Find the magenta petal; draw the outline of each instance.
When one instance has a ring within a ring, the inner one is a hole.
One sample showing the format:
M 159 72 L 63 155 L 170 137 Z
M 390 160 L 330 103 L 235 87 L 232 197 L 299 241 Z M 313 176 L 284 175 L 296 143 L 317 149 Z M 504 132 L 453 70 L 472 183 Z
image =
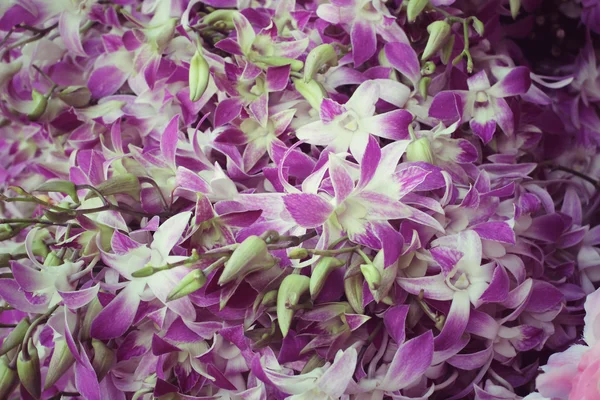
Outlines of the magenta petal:
M 433 357 L 433 335 L 431 329 L 423 334 L 402 344 L 397 350 L 386 374 L 380 385 L 388 391 L 395 391 L 406 387 L 421 377 L 424 372 L 430 367 Z
M 506 222 L 496 221 L 492 221 L 490 222 L 486 222 L 479 224 L 472 228 L 476 232 L 477 232 L 482 239 L 490 240 L 510 244 L 515 244 L 515 234 L 511 227 Z
M 434 260 L 437 262 L 441 269 L 443 274 L 447 276 L 450 274 L 456 265 L 464 255 L 461 251 L 447 247 L 443 246 L 438 246 L 429 250 Z
M 463 115 L 465 102 L 463 98 L 465 94 L 455 91 L 443 91 L 436 95 L 431 104 L 429 111 L 429 117 L 437 119 L 443 122 L 447 125 L 449 125 L 459 120 L 461 120 Z
M 393 140 L 400 140 L 407 139 L 409 136 L 408 126 L 412 123 L 413 117 L 411 113 L 405 110 L 395 110 L 390 112 L 363 119 L 360 124 L 361 128 L 377 136 Z
M 398 172 L 394 173 L 392 180 L 398 187 L 398 193 L 400 199 L 405 195 L 411 192 L 419 186 L 427 177 L 431 172 L 419 167 L 415 166 L 410 166 L 405 168 Z
M 135 286 L 133 284 L 129 284 L 99 313 L 93 321 L 91 327 L 91 333 L 93 337 L 102 340 L 106 340 L 116 338 L 122 336 L 129 328 L 133 321 L 140 303 L 140 298 Z
M 376 32 L 371 22 L 362 20 L 356 19 L 352 27 L 351 34 L 352 51 L 355 68 L 357 68 L 369 59 L 375 54 L 377 47 Z
M 12 279 L 0 279 L 0 297 L 10 305 L 19 311 L 31 313 L 42 313 L 46 311 L 47 307 L 46 303 L 40 304 L 34 304 L 29 301 L 25 295 L 25 294 L 16 281 Z
M 369 140 L 362 159 L 360 166 L 360 179 L 358 184 L 358 188 L 361 189 L 367 186 L 374 176 L 376 171 L 379 166 L 380 161 L 382 152 L 377 141 L 373 136 L 369 136 Z
M 450 309 L 441 332 L 435 339 L 435 348 L 436 352 L 443 351 L 451 347 L 463 334 L 468 324 L 471 304 L 467 292 L 456 292 L 453 299 Z
M 526 93 L 531 85 L 530 70 L 526 67 L 523 66 L 514 68 L 505 76 L 488 90 L 488 94 L 497 98 L 502 98 Z
M 318 386 L 322 391 L 330 396 L 330 398 L 340 398 L 344 393 L 349 383 L 352 379 L 353 374 L 356 368 L 357 356 L 356 349 L 350 347 L 343 352 L 342 355 L 341 351 L 337 353 L 334 363 L 325 372 L 319 380 Z
M 267 90 L 271 92 L 284 90 L 288 84 L 291 68 L 291 64 L 277 67 L 268 67 L 266 75 L 266 84 Z
M 85 400 L 103 400 L 100 391 L 100 387 L 97 376 L 85 351 L 81 351 L 80 355 L 81 359 L 81 362 L 77 362 L 75 366 L 75 385 L 78 391 Z
M 83 19 L 83 15 L 71 13 L 67 11 L 63 11 L 60 15 L 59 22 L 59 29 L 61 37 L 62 38 L 66 48 L 77 56 L 87 56 L 87 55 L 83 48 L 79 31 L 81 22 Z
M 10 261 L 11 269 L 15 280 L 24 291 L 29 292 L 33 292 L 44 289 L 52 284 L 52 281 L 48 282 L 48 275 L 42 272 L 24 265 L 16 261 Z
M 487 303 L 492 302 L 503 302 L 507 298 L 510 287 L 510 283 L 508 275 L 505 270 L 501 265 L 497 265 L 494 270 L 494 272 L 490 284 L 480 297 L 479 302 Z
M 474 133 L 481 138 L 486 145 L 492 138 L 496 130 L 496 121 L 492 120 L 486 121 L 483 123 L 481 123 L 473 119 L 470 122 L 470 126 Z
M 387 330 L 390 335 L 395 342 L 400 345 L 404 342 L 405 338 L 405 325 L 406 319 L 408 315 L 409 309 L 409 305 L 399 305 L 390 308 L 385 312 L 384 317 L 384 323 Z
M 83 307 L 91 301 L 97 296 L 100 287 L 98 284 L 94 286 L 86 289 L 81 289 L 76 291 L 68 292 L 64 292 L 58 291 L 63 300 L 63 303 L 69 308 L 74 310 Z
M 445 301 L 453 299 L 455 291 L 446 285 L 444 274 L 437 274 L 439 275 L 429 276 L 418 278 L 397 278 L 398 285 L 411 294 L 418 295 L 423 289 L 424 298 L 428 299 Z
M 239 98 L 231 98 L 221 101 L 217 106 L 215 113 L 215 127 L 219 127 L 231 121 L 237 117 L 240 113 L 242 109 L 242 104 Z
M 328 202 L 319 196 L 314 194 L 303 194 L 290 194 L 283 197 L 284 203 L 286 208 L 294 220 L 301 226 L 307 228 L 314 228 L 320 226 L 327 220 L 333 211 L 333 206 Z
M 207 194 L 212 191 L 209 184 L 202 178 L 197 174 L 186 168 L 179 165 L 176 172 L 176 180 L 177 186 L 195 193 L 202 193 Z
M 155 333 L 152 337 L 152 354 L 157 356 L 170 353 L 176 353 L 182 350 L 181 349 L 173 345 L 157 335 Z
M 179 115 L 175 115 L 169 122 L 166 127 L 162 134 L 160 144 L 160 148 L 161 152 L 169 166 L 175 166 L 176 151 L 178 143 Z
M 266 126 L 268 119 L 269 115 L 268 110 L 268 93 L 264 93 L 249 104 L 249 110 L 253 117 L 258 121 L 261 126 Z
M 341 115 L 347 111 L 344 106 L 331 99 L 325 98 L 322 102 L 320 108 L 320 117 L 323 123 L 328 124 L 334 121 L 335 118 Z
M 88 87 L 93 97 L 97 99 L 111 95 L 118 91 L 128 78 L 129 74 L 114 66 L 103 66 L 93 71 L 88 81 Z
M 416 53 L 412 47 L 405 43 L 395 42 L 397 43 L 389 43 L 385 45 L 384 50 L 386 56 L 390 64 L 397 70 L 408 78 L 412 82 L 413 86 L 417 86 L 421 76 L 420 69 L 420 64 Z
M 344 166 L 344 161 L 334 154 L 330 152 L 329 159 L 329 171 L 335 194 L 337 204 L 341 204 L 354 189 L 354 181 Z

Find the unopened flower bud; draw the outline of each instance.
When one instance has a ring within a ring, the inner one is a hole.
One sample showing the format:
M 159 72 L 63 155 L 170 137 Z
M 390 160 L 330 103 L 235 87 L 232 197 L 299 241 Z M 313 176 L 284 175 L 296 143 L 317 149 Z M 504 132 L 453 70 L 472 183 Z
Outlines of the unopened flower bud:
M 214 25 L 218 23 L 224 24 L 224 28 L 229 30 L 234 28 L 233 17 L 240 13 L 236 10 L 224 9 L 219 9 L 211 12 L 202 18 L 202 22 L 208 25 Z
M 123 174 L 115 175 L 95 187 L 102 195 L 107 196 L 118 194 L 127 194 L 135 200 L 140 200 L 141 186 L 137 176 L 127 173 Z M 85 199 L 88 199 L 98 195 L 93 191 L 89 191 L 89 192 Z
M 288 250 L 288 258 L 293 259 L 303 259 L 308 257 L 309 255 L 307 249 L 300 247 L 299 247 Z
M 428 92 L 430 84 L 431 84 L 432 80 L 430 77 L 423 77 L 419 82 L 419 84 L 418 89 L 419 93 L 424 100 L 426 100 L 428 96 Z
M 71 367 L 74 363 L 75 359 L 64 339 L 60 339 L 55 341 L 53 353 L 50 362 L 44 385 L 44 390 L 48 389 L 56 383 Z
M 116 358 L 114 351 L 106 346 L 101 340 L 92 339 L 92 347 L 94 351 L 94 357 L 92 362 L 92 366 L 97 376 L 99 383 L 105 377 L 112 367 Z
M 307 83 L 314 77 L 321 68 L 325 66 L 329 67 L 338 65 L 338 57 L 334 47 L 329 44 L 321 44 L 310 51 L 306 59 L 304 70 L 304 82 Z
M 17 370 L 19 379 L 24 389 L 35 399 L 39 399 L 41 396 L 41 379 L 40 362 L 37 349 L 33 343 L 34 342 L 29 341 L 27 349 L 22 349 L 17 356 Z
M 0 349 L 0 355 L 4 355 L 9 351 L 21 344 L 24 338 L 26 333 L 30 326 L 30 322 L 28 318 L 23 318 L 17 325 L 8 335 L 4 340 Z
M 424 137 L 412 141 L 408 146 L 406 152 L 406 157 L 407 161 L 412 162 L 426 162 L 430 164 L 434 164 L 434 159 L 432 153 L 430 143 L 428 138 Z
M 278 290 L 271 290 L 265 294 L 261 301 L 261 305 L 266 306 L 268 306 L 275 305 L 277 301 L 277 296 Z
M 439 21 L 435 21 L 428 26 L 427 30 L 429 34 L 429 38 L 424 51 L 421 58 L 422 60 L 426 60 L 436 53 L 446 42 L 451 32 L 451 27 L 446 21 L 440 20 Z
M 9 394 L 13 392 L 19 382 L 18 379 L 17 371 L 10 367 L 9 359 L 4 355 L 3 357 L 0 357 L 0 399 L 5 399 L 9 398 Z
M 84 106 L 88 105 L 91 99 L 91 93 L 89 89 L 85 86 L 70 86 L 61 91 L 58 96 L 62 101 L 71 106 L 77 108 L 86 107 Z
M 430 2 L 427 0 L 410 0 L 408 1 L 407 10 L 407 17 L 409 22 L 414 22 L 416 19 L 428 4 Z
M 350 305 L 354 311 L 358 314 L 364 314 L 363 299 L 363 279 L 361 274 L 356 274 L 349 277 L 344 280 L 344 289 L 346 297 Z
M 285 277 L 280 286 L 277 298 L 277 317 L 279 326 L 283 337 L 287 337 L 295 311 L 290 307 L 297 305 L 302 295 L 309 290 L 310 278 L 304 275 L 292 274 Z
M 312 80 L 307 83 L 300 79 L 292 79 L 294 84 L 295 89 L 303 96 L 314 109 L 320 110 L 321 103 L 326 96 L 326 93 L 322 86 L 316 81 Z
M 48 103 L 48 98 L 44 95 L 38 92 L 37 90 L 33 89 L 32 92 L 32 110 L 27 116 L 29 120 L 34 121 L 38 120 L 42 116 L 46 110 Z
M 310 285 L 309 287 L 312 300 L 315 299 L 323 288 L 328 277 L 333 270 L 340 267 L 344 265 L 344 261 L 338 259 L 334 257 L 323 257 L 318 261 L 313 270 L 310 279 Z
M 188 295 L 198 290 L 203 287 L 206 282 L 206 277 L 203 272 L 199 269 L 195 269 L 186 275 L 173 289 L 167 297 L 167 301 L 171 301 L 179 299 Z
M 443 64 L 446 65 L 449 63 L 452 52 L 454 48 L 455 36 L 451 36 L 448 40 L 444 45 L 441 51 L 440 58 Z
M 478 34 L 479 36 L 483 36 L 484 34 L 485 29 L 484 25 L 482 21 L 475 17 L 472 17 L 472 24 L 474 29 Z
M 96 296 L 89 304 L 83 320 L 80 332 L 81 340 L 84 341 L 90 339 L 90 333 L 91 325 L 96 316 L 101 312 L 103 308 L 100 302 Z
M 144 267 L 135 271 L 131 274 L 132 277 L 137 278 L 141 278 L 148 277 L 152 275 L 158 271 L 152 266 L 148 265 Z
M 509 0 L 509 4 L 511 13 L 513 19 L 517 19 L 516 18 L 519 13 L 521 6 L 521 0 Z
M 63 264 L 64 263 L 63 261 L 55 251 L 51 251 L 46 257 L 43 264 L 44 266 L 53 267 L 59 266 Z
M 275 260 L 272 255 L 268 252 L 267 246 L 264 240 L 257 236 L 249 236 L 234 250 L 231 256 L 226 262 L 221 275 L 218 281 L 218 285 L 224 285 L 236 279 L 243 279 L 246 275 L 259 270 L 269 268 L 275 264 Z
M 265 65 L 266 66 L 281 66 L 290 65 L 292 71 L 300 71 L 304 67 L 304 63 L 302 61 L 284 57 L 266 56 L 259 56 L 255 58 L 257 62 Z
M 57 192 L 64 193 L 68 195 L 77 203 L 79 203 L 79 199 L 77 195 L 76 185 L 72 182 L 64 180 L 51 180 L 53 181 L 46 182 L 39 186 L 36 190 L 38 192 Z
M 368 264 L 363 264 L 359 267 L 368 285 L 371 290 L 377 290 L 381 282 L 381 275 L 379 271 L 376 266 L 370 263 Z
M 206 60 L 199 49 L 194 55 L 190 63 L 189 74 L 189 80 L 190 100 L 194 102 L 198 101 L 204 93 L 208 85 L 210 76 L 210 68 Z
M 435 63 L 431 61 L 427 61 L 423 66 L 421 69 L 421 74 L 424 75 L 430 75 L 434 73 L 436 68 L 436 64 Z

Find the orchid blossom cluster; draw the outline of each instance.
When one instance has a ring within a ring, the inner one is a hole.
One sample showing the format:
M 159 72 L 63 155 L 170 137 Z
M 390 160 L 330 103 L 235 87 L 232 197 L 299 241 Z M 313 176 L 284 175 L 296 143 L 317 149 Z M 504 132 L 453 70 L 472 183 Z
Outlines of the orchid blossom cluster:
M 594 47 L 600 27 L 600 2 L 593 0 L 566 2 L 505 0 L 7 0 L 0 5 L 0 399 L 166 400 L 441 399 L 599 399 L 598 367 L 600 258 L 600 115 L 600 68 Z M 547 31 L 549 52 L 530 51 Z

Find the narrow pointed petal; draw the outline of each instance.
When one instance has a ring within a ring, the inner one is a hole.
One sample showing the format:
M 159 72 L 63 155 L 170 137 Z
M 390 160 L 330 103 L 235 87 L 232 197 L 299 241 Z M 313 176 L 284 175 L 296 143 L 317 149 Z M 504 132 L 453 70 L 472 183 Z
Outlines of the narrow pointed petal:
M 323 224 L 329 217 L 333 211 L 333 206 L 328 202 L 318 195 L 301 193 L 297 194 L 290 194 L 283 197 L 283 200 L 286 208 L 296 223 L 305 228 L 314 228 Z
M 375 54 L 377 47 L 376 32 L 372 24 L 368 21 L 356 19 L 352 27 L 351 34 L 351 38 L 353 53 L 353 57 L 355 68 L 357 68 L 369 59 Z
M 427 332 L 402 344 L 397 350 L 386 374 L 380 385 L 381 388 L 385 388 L 386 391 L 395 391 L 406 387 L 421 377 L 424 372 L 430 367 L 433 357 L 433 351 L 434 343 L 432 331 Z
M 374 135 L 393 140 L 401 140 L 409 138 L 409 133 L 408 128 L 414 118 L 411 113 L 405 110 L 395 110 L 390 112 L 362 119 L 360 123 L 361 128 Z

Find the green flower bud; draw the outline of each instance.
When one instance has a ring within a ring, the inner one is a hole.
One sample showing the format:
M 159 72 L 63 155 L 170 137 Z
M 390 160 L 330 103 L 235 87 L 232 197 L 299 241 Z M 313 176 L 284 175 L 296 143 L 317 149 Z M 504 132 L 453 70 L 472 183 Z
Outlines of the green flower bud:
M 27 116 L 29 120 L 34 121 L 38 120 L 42 116 L 46 110 L 48 103 L 48 98 L 44 95 L 38 92 L 37 90 L 33 89 L 32 92 L 32 100 L 33 108 L 31 112 Z
M 73 215 L 67 212 L 54 212 L 49 210 L 45 210 L 44 213 L 45 218 L 52 222 L 59 223 L 64 223 L 72 219 L 73 219 Z
M 36 189 L 36 191 L 41 192 L 59 192 L 64 193 L 68 195 L 72 198 L 74 202 L 79 203 L 79 199 L 77 195 L 76 185 L 72 182 L 64 180 L 53 180 L 43 184 Z
M 84 106 L 88 105 L 91 99 L 91 92 L 87 87 L 83 86 L 70 86 L 61 91 L 58 96 L 62 101 L 71 106 L 77 108 L 86 107 Z
M 15 348 L 22 343 L 26 333 L 30 326 L 30 322 L 28 318 L 23 318 L 17 325 L 8 335 L 4 340 L 0 349 L 0 355 L 3 355 Z
M 41 396 L 41 379 L 40 362 L 37 349 L 33 343 L 30 341 L 27 345 L 28 349 L 22 349 L 17 356 L 17 370 L 19 379 L 24 389 L 35 399 L 39 399 Z
M 313 270 L 310 279 L 310 283 L 309 287 L 312 300 L 316 298 L 322 289 L 330 273 L 335 269 L 341 267 L 345 262 L 334 257 L 323 257 L 318 261 Z
M 379 271 L 375 265 L 371 264 L 363 264 L 359 267 L 368 285 L 371 290 L 377 290 L 381 282 L 381 275 Z
M 407 17 L 409 22 L 413 23 L 416 19 L 425 8 L 428 5 L 429 1 L 427 0 L 408 0 L 407 11 Z
M 484 25 L 482 21 L 475 17 L 472 17 L 472 24 L 474 29 L 478 34 L 479 36 L 483 36 L 485 30 Z
M 277 317 L 279 326 L 283 337 L 287 336 L 295 311 L 289 307 L 297 305 L 302 295 L 309 290 L 310 279 L 306 276 L 295 274 L 287 276 L 282 282 L 279 289 L 277 299 Z
M 424 100 L 426 100 L 428 96 L 428 90 L 432 80 L 430 77 L 424 77 L 419 81 L 419 85 L 418 89 L 419 93 Z
M 441 51 L 440 58 L 443 64 L 446 65 L 449 63 L 452 52 L 454 48 L 455 38 L 455 36 L 451 36 L 443 47 Z
M 422 60 L 426 60 L 436 53 L 446 42 L 451 32 L 451 27 L 446 21 L 441 20 L 435 21 L 428 26 L 427 30 L 430 35 L 424 51 L 421 58 Z
M 91 325 L 93 321 L 103 308 L 100 302 L 96 296 L 89 304 L 83 320 L 80 332 L 82 342 L 90 339 L 90 331 Z
M 509 0 L 509 4 L 511 13 L 513 19 L 517 19 L 516 18 L 519 13 L 521 6 L 521 0 Z
M 154 266 L 147 265 L 147 266 L 135 271 L 130 275 L 135 278 L 141 278 L 148 277 L 152 275 L 157 272 L 158 272 L 156 268 L 152 267 Z
M 278 290 L 271 290 L 265 294 L 261 301 L 261 305 L 266 306 L 268 306 L 275 305 L 277 301 L 277 296 Z
M 307 83 L 300 79 L 292 79 L 295 88 L 308 102 L 315 110 L 319 111 L 321 103 L 327 94 L 323 88 L 319 83 L 314 80 L 312 80 Z
M 205 276 L 201 269 L 196 269 L 187 274 L 173 289 L 167 297 L 167 301 L 171 301 L 179 299 L 188 295 L 194 292 L 203 287 L 207 280 Z
M 358 314 L 364 314 L 363 299 L 363 282 L 362 275 L 357 274 L 344 279 L 344 289 L 346 297 L 350 305 L 354 311 Z
M 190 63 L 189 74 L 189 80 L 190 100 L 194 102 L 199 100 L 204 93 L 208 85 L 210 76 L 210 68 L 206 60 L 199 49 L 194 55 Z
M 44 390 L 48 389 L 56 383 L 71 367 L 74 363 L 75 359 L 64 339 L 55 341 L 54 350 L 50 362 L 44 385 Z
M 19 383 L 18 378 L 17 372 L 12 368 L 10 366 L 9 359 L 5 356 L 0 357 L 0 399 L 7 399 Z
M 406 152 L 406 157 L 407 161 L 412 162 L 416 162 L 420 161 L 429 163 L 434 165 L 434 159 L 431 150 L 429 139 L 425 137 L 423 137 L 412 141 L 408 146 Z
M 267 66 L 278 66 L 291 65 L 292 71 L 300 71 L 304 67 L 304 63 L 302 61 L 284 57 L 266 56 L 259 56 L 254 60 Z
M 338 56 L 333 46 L 329 44 L 321 44 L 310 51 L 307 56 L 304 68 L 304 82 L 307 83 L 325 66 L 329 67 L 338 65 Z
M 423 66 L 421 69 L 421 74 L 424 75 L 430 75 L 434 73 L 436 68 L 436 67 L 435 63 L 431 61 L 427 61 Z
M 293 259 L 303 259 L 308 257 L 309 255 L 307 249 L 301 247 L 297 247 L 290 250 L 288 250 L 288 258 Z
M 222 286 L 236 279 L 243 279 L 246 275 L 259 270 L 270 268 L 275 264 L 275 260 L 268 251 L 267 246 L 264 240 L 257 236 L 249 236 L 234 250 L 231 256 L 226 262 L 221 275 L 217 283 Z
M 313 355 L 307 362 L 303 368 L 301 372 L 301 374 L 306 374 L 312 371 L 317 368 L 324 366 L 326 362 L 319 355 L 315 354 L 313 354 Z
M 118 194 L 126 194 L 139 202 L 141 190 L 140 182 L 136 176 L 132 174 L 127 173 L 112 176 L 111 178 L 99 184 L 96 188 L 102 195 L 107 196 Z M 98 196 L 94 191 L 89 191 L 84 200 Z
M 62 265 L 64 263 L 63 261 L 58 255 L 55 251 L 51 251 L 46 257 L 44 261 L 44 266 L 54 267 Z
M 114 351 L 106 346 L 101 340 L 92 339 L 92 347 L 94 351 L 94 357 L 92 362 L 92 366 L 97 376 L 99 383 L 103 379 L 110 370 L 115 362 L 116 358 Z
M 203 17 L 202 22 L 208 25 L 215 25 L 215 23 L 219 23 L 224 24 L 224 28 L 229 30 L 234 29 L 233 17 L 239 13 L 238 11 L 225 9 L 221 9 L 219 10 L 215 10 Z

